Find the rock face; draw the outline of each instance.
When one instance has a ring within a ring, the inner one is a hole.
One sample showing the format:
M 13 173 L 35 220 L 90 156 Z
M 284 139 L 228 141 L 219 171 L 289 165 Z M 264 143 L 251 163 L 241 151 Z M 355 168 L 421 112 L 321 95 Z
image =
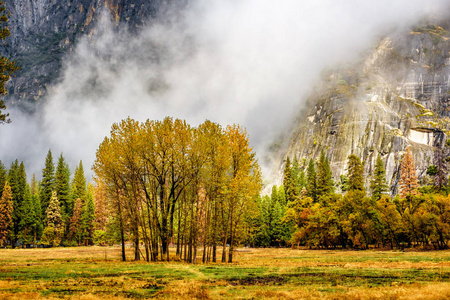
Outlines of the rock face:
M 71 52 L 79 36 L 83 34 L 91 34 L 95 28 L 95 24 L 101 13 L 105 11 L 110 15 L 117 27 L 125 25 L 133 31 L 160 16 L 170 7 L 175 5 L 182 6 L 184 1 L 146 0 L 69 0 L 65 1 L 43 0 L 4 0 L 6 9 L 10 14 L 8 25 L 12 36 L 7 40 L 7 44 L 0 49 L 2 53 L 13 59 L 22 68 L 16 73 L 16 77 L 9 83 L 8 90 L 9 94 L 6 101 L 9 105 L 18 105 L 30 111 L 35 109 L 37 101 L 47 93 L 47 87 L 53 83 L 59 78 L 63 56 Z
M 300 114 L 299 121 L 290 138 L 287 148 L 280 157 L 281 162 L 287 157 L 308 158 L 317 158 L 323 148 L 332 166 L 335 181 L 339 181 L 339 175 L 346 173 L 347 157 L 353 153 L 360 157 L 365 164 L 365 171 L 369 181 L 377 156 L 381 155 L 387 171 L 387 177 L 391 184 L 391 193 L 396 193 L 399 176 L 399 164 L 407 146 L 411 145 L 419 179 L 427 180 L 426 171 L 429 165 L 433 164 L 439 152 L 444 148 L 444 156 L 448 156 L 448 149 L 445 145 L 450 124 L 450 45 L 449 22 L 440 22 L 439 25 L 426 24 L 405 32 L 392 34 L 382 39 L 378 46 L 365 57 L 362 62 L 352 67 L 328 72 L 314 95 L 309 96 L 307 108 Z M 280 171 L 284 167 L 280 164 Z

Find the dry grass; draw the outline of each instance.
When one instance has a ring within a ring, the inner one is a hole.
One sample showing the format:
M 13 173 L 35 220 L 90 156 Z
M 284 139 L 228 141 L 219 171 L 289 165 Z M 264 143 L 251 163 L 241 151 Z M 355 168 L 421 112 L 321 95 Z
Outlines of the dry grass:
M 120 247 L 80 247 L 73 248 L 0 250 L 0 299 L 127 299 L 131 298 L 182 299 L 444 299 L 450 299 L 450 251 L 427 252 L 365 251 L 324 251 L 295 249 L 240 249 L 235 256 L 235 262 L 231 264 L 216 263 L 191 265 L 180 262 L 120 262 Z M 128 257 L 132 257 L 131 248 Z

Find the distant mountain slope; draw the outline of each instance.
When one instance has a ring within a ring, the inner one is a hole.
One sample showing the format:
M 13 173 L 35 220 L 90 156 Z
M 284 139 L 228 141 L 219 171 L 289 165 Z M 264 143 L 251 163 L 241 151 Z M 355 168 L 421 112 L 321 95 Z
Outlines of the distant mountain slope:
M 450 21 L 417 26 L 406 32 L 391 34 L 380 41 L 379 45 L 360 62 L 350 67 L 346 67 L 324 73 L 323 81 L 314 94 L 309 97 L 307 107 L 299 116 L 286 148 L 280 152 L 279 174 L 286 156 L 302 158 L 317 158 L 323 148 L 330 161 L 335 179 L 345 172 L 347 157 L 353 153 L 359 156 L 365 163 L 366 174 L 371 175 L 378 153 L 383 158 L 393 194 L 395 192 L 399 176 L 399 163 L 407 146 L 412 146 L 417 170 L 420 179 L 425 180 L 428 166 L 434 164 L 443 149 L 445 158 L 449 155 L 449 146 L 445 148 L 450 122 Z
M 34 1 L 24 0 L 5 0 L 5 6 L 10 15 L 8 24 L 11 32 L 11 36 L 1 51 L 16 61 L 21 66 L 21 70 L 17 72 L 16 76 L 9 85 L 9 94 L 7 101 L 8 105 L 17 105 L 30 111 L 34 110 L 39 99 L 47 93 L 47 88 L 59 78 L 64 55 L 71 52 L 78 38 L 85 34 L 93 34 L 94 26 L 101 12 L 105 10 L 110 13 L 116 26 L 127 25 L 131 30 L 139 28 L 145 24 L 153 21 L 172 5 L 182 5 L 183 1 L 145 0 L 75 0 L 61 1 L 39 0 Z

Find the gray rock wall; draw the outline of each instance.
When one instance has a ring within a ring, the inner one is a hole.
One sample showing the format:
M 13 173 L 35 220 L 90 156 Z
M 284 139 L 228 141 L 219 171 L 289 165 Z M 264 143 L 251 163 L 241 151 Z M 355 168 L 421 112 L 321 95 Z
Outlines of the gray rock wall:
M 279 158 L 283 162 L 286 156 L 302 158 L 317 158 L 323 148 L 331 164 L 335 180 L 339 182 L 339 176 L 346 173 L 347 156 L 354 153 L 364 161 L 368 185 L 377 156 L 381 155 L 385 165 L 392 193 L 396 193 L 399 176 L 399 165 L 407 145 L 412 147 L 418 178 L 426 181 L 426 171 L 429 165 L 433 164 L 436 150 L 443 149 L 450 125 L 450 36 L 446 31 L 449 27 L 446 21 L 440 26 L 425 25 L 406 32 L 392 34 L 381 41 L 376 49 L 370 52 L 361 63 L 347 69 L 336 70 L 324 77 L 322 84 L 308 100 L 309 106 L 299 117 L 299 122 L 290 137 L 287 148 Z M 280 162 L 279 173 L 284 166 Z
M 36 108 L 36 103 L 46 95 L 48 87 L 58 80 L 60 73 L 64 56 L 72 51 L 74 46 L 81 35 L 91 33 L 102 11 L 107 11 L 117 27 L 125 25 L 133 32 L 159 17 L 164 18 L 164 14 L 174 7 L 183 7 L 186 1 L 182 0 L 169 1 L 159 0 L 69 0 L 65 1 L 45 0 L 5 0 L 5 6 L 10 15 L 8 25 L 11 32 L 11 37 L 7 39 L 6 45 L 0 47 L 1 52 L 14 60 L 21 68 L 8 86 L 9 94 L 6 99 L 7 106 L 16 105 L 31 112 Z

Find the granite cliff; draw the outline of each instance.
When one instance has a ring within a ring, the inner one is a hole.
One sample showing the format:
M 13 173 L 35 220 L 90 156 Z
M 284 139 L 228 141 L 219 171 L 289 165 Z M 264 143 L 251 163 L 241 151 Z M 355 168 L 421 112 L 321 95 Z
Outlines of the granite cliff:
M 335 181 L 339 181 L 340 174 L 345 174 L 347 158 L 350 154 L 355 154 L 363 160 L 366 174 L 371 176 L 377 156 L 381 155 L 386 168 L 392 194 L 396 194 L 399 175 L 399 164 L 407 146 L 411 146 L 415 160 L 418 178 L 423 181 L 433 180 L 426 175 L 427 168 L 435 163 L 439 157 L 449 157 L 449 150 L 446 143 L 450 125 L 450 42 L 450 22 L 442 21 L 437 24 L 428 22 L 405 31 L 393 33 L 382 38 L 377 46 L 366 53 L 359 63 L 324 72 L 322 82 L 314 88 L 314 93 L 309 97 L 307 107 L 298 115 L 296 124 L 280 157 L 280 172 L 286 157 L 315 158 L 324 150 L 331 164 Z
M 9 84 L 6 102 L 8 106 L 15 105 L 32 112 L 47 93 L 47 89 L 59 79 L 64 56 L 72 51 L 77 41 L 81 35 L 90 35 L 95 34 L 95 24 L 103 12 L 109 13 L 116 27 L 126 26 L 132 32 L 159 18 L 163 18 L 165 13 L 174 5 L 182 6 L 184 1 L 150 0 L 73 0 L 63 1 L 41 0 L 5 0 L 5 6 L 10 15 L 8 25 L 11 32 L 11 36 L 1 51 L 16 62 L 21 68 Z

